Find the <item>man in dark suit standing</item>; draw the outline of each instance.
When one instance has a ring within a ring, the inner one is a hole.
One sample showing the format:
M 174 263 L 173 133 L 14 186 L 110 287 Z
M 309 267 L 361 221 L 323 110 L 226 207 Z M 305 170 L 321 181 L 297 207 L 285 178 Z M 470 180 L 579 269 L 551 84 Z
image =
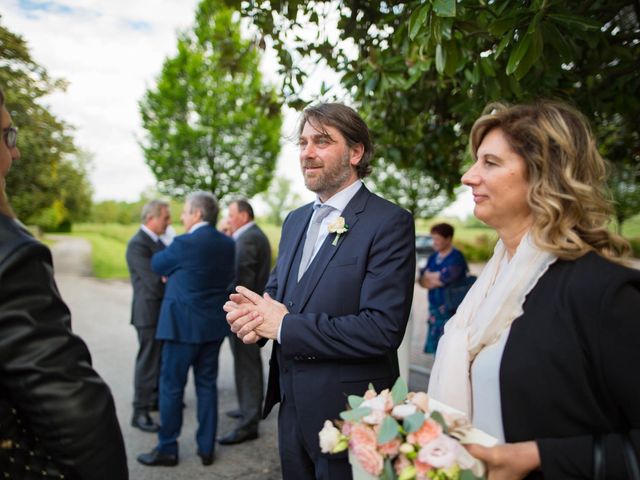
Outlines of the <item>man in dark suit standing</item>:
M 156 339 L 164 341 L 160 377 L 160 413 L 161 425 L 158 435 L 159 442 L 156 448 L 149 453 L 138 456 L 139 463 L 151 466 L 175 466 L 178 462 L 178 438 L 182 424 L 183 396 L 189 368 L 193 368 L 197 400 L 198 428 L 196 434 L 198 453 L 204 466 L 213 463 L 217 420 L 217 391 L 218 357 L 221 344 L 229 330 L 222 307 L 234 274 L 235 245 L 233 240 L 215 229 L 219 209 L 216 199 L 212 194 L 204 192 L 194 192 L 187 197 L 181 217 L 187 234 L 177 236 L 169 247 L 153 256 L 151 264 L 155 272 L 168 278 L 159 318 Z
M 142 226 L 127 244 L 126 258 L 133 290 L 131 321 L 137 331 L 139 348 L 135 364 L 134 383 L 133 415 L 131 425 L 145 432 L 157 432 L 159 428 L 148 413 L 158 407 L 158 381 L 160 366 L 161 342 L 155 339 L 156 330 L 164 289 L 161 276 L 151 270 L 151 256 L 165 247 L 160 238 L 165 232 L 171 221 L 168 202 L 153 199 L 143 207 L 141 215 L 142 219 Z
M 232 236 L 236 242 L 235 285 L 241 285 L 259 294 L 263 293 L 269 276 L 271 261 L 271 248 L 267 237 L 254 221 L 254 211 L 248 201 L 241 199 L 232 202 L 229 206 L 227 220 L 232 232 Z M 219 443 L 225 445 L 235 444 L 257 438 L 263 397 L 263 373 L 260 347 L 256 344 L 245 344 L 235 335 L 230 335 L 230 344 L 234 357 L 234 367 L 236 391 L 240 408 L 237 412 L 239 420 L 235 429 L 219 439 Z
M 284 480 L 325 479 L 351 479 L 351 472 L 346 455 L 322 455 L 319 448 L 318 433 L 326 419 L 335 419 L 346 406 L 348 394 L 362 395 L 370 382 L 378 391 L 391 386 L 399 374 L 397 351 L 404 335 L 412 300 L 415 269 L 415 236 L 413 219 L 409 213 L 368 191 L 361 181 L 371 170 L 372 143 L 366 123 L 350 107 L 333 103 L 306 108 L 299 126 L 300 161 L 306 187 L 317 194 L 316 201 L 290 213 L 283 225 L 277 264 L 271 275 L 263 297 L 241 286 L 224 306 L 233 331 L 247 343 L 275 339 L 265 403 L 265 416 L 279 401 L 279 446 Z

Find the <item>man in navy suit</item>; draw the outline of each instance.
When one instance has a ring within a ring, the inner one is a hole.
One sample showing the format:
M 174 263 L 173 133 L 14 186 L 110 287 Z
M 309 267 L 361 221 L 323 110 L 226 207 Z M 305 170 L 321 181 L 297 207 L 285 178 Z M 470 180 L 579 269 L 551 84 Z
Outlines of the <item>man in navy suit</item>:
M 367 126 L 354 110 L 341 104 L 330 103 L 309 107 L 303 114 L 299 128 L 300 161 L 306 187 L 317 194 L 316 201 L 290 213 L 283 225 L 277 264 L 270 277 L 264 297 L 240 285 L 225 306 L 231 329 L 246 343 L 274 340 L 264 416 L 279 402 L 279 447 L 284 480 L 325 479 L 351 479 L 351 471 L 345 455 L 324 455 L 320 452 L 318 434 L 325 420 L 338 418 L 339 412 L 346 408 L 348 394 L 362 395 L 370 382 L 379 390 L 390 387 L 399 375 L 397 349 L 404 335 L 412 300 L 415 270 L 415 242 L 414 221 L 409 213 L 370 192 L 360 180 L 371 172 L 372 144 Z
M 158 433 L 159 442 L 155 449 L 138 457 L 140 463 L 151 466 L 175 466 L 178 462 L 178 438 L 182 424 L 183 404 L 183 395 L 189 369 L 193 367 L 197 399 L 198 428 L 196 434 L 198 453 L 204 465 L 210 465 L 213 461 L 217 422 L 217 392 L 218 356 L 221 344 L 229 330 L 222 307 L 234 276 L 235 245 L 233 240 L 215 229 L 219 209 L 215 196 L 205 192 L 194 192 L 187 197 L 181 217 L 186 233 L 176 237 L 171 245 L 153 256 L 151 265 L 155 272 L 168 278 L 159 319 L 156 338 L 164 341 L 160 377 L 160 411 L 161 427 Z

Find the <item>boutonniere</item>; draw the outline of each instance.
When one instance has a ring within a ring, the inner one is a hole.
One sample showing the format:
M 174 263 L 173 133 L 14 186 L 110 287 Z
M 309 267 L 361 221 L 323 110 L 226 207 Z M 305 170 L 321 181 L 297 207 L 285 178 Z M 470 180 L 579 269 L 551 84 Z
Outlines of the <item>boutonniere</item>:
M 328 229 L 329 233 L 336 233 L 336 237 L 334 239 L 332 243 L 333 246 L 336 246 L 339 239 L 341 235 L 345 234 L 349 229 L 348 225 L 346 225 L 344 217 L 340 216 L 329 225 L 328 224 Z

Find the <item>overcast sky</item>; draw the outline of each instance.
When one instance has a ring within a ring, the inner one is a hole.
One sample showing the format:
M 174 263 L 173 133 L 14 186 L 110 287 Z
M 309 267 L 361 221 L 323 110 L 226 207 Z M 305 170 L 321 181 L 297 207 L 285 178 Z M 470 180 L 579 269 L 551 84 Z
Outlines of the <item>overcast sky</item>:
M 69 83 L 68 91 L 47 97 L 47 103 L 55 114 L 76 128 L 75 137 L 77 145 L 95 155 L 91 177 L 96 199 L 137 200 L 141 192 L 155 184 L 154 178 L 144 161 L 137 139 L 142 137 L 138 101 L 157 76 L 166 57 L 175 53 L 176 33 L 191 27 L 198 0 L 2 0 L 1 21 L 5 27 L 25 38 L 35 61 L 46 68 L 51 76 L 65 78 Z M 302 186 L 295 148 L 284 140 L 277 173 L 289 177 L 305 200 L 314 198 Z M 295 127 L 296 114 L 288 112 L 282 134 L 289 135 Z M 454 208 L 453 213 L 469 211 L 469 199 L 465 196 L 461 207 Z M 263 66 L 268 76 L 276 67 L 268 61 Z

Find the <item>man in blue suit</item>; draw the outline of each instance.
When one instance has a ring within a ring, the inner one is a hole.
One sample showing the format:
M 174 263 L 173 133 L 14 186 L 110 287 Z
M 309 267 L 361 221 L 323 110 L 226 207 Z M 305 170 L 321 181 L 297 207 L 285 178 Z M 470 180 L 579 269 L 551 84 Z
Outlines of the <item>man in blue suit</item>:
M 316 201 L 290 213 L 283 225 L 278 260 L 262 297 L 240 285 L 225 306 L 231 329 L 246 343 L 274 340 L 264 416 L 279 402 L 279 447 L 284 480 L 327 479 L 351 479 L 351 470 L 345 455 L 324 455 L 320 452 L 318 434 L 325 420 L 338 418 L 339 412 L 346 408 L 348 394 L 362 395 L 370 382 L 379 390 L 390 387 L 399 375 L 397 351 L 404 335 L 412 300 L 415 270 L 415 236 L 413 219 L 408 212 L 370 192 L 360 180 L 371 172 L 372 144 L 367 126 L 354 110 L 341 104 L 320 104 L 305 110 L 299 126 L 300 161 L 306 187 L 317 194 Z
M 155 272 L 168 278 L 157 328 L 156 339 L 164 341 L 160 374 L 160 411 L 161 427 L 158 433 L 159 443 L 150 453 L 139 455 L 138 462 L 150 466 L 175 466 L 178 462 L 178 438 L 182 424 L 183 404 L 183 395 L 189 369 L 193 367 L 197 399 L 198 428 L 196 434 L 198 453 L 204 465 L 210 465 L 213 461 L 217 424 L 217 391 L 218 357 L 221 344 L 229 330 L 222 307 L 233 279 L 235 248 L 234 241 L 215 228 L 219 209 L 215 196 L 205 192 L 194 192 L 187 197 L 181 217 L 186 233 L 177 237 L 169 247 L 153 256 L 151 264 Z

